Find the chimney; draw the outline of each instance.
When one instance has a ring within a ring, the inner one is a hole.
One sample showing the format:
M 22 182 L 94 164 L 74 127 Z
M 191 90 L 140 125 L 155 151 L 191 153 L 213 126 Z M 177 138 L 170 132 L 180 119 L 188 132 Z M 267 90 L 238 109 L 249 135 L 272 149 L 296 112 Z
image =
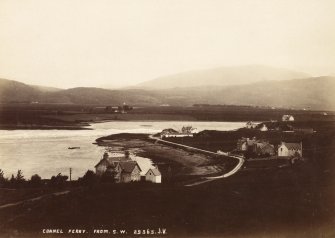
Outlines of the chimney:
M 125 153 L 125 157 L 126 159 L 130 159 L 130 154 L 128 150 L 126 150 Z
M 106 151 L 103 155 L 103 159 L 107 159 L 109 156 L 107 152 Z

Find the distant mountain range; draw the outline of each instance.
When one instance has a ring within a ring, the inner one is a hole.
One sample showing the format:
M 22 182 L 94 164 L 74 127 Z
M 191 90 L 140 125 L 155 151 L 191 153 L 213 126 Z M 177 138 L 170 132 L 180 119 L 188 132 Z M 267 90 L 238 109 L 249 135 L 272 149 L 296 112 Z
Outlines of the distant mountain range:
M 184 88 L 206 86 L 225 86 L 249 84 L 251 83 L 268 80 L 283 80 L 312 77 L 305 73 L 284 69 L 259 65 L 245 65 L 247 66 L 222 67 L 211 69 L 192 71 L 177 74 L 158 78 L 141 83 L 135 86 L 136 88 L 155 89 Z
M 159 88 L 151 87 L 145 87 L 137 89 L 128 89 L 112 90 L 97 88 L 87 88 L 83 87 L 68 89 L 60 89 L 29 85 L 14 81 L 4 79 L 0 79 L 0 102 L 5 103 L 31 102 L 50 103 L 87 104 L 118 105 L 124 102 L 132 105 L 155 106 L 165 104 L 180 106 L 187 106 L 195 104 L 247 105 L 256 106 L 264 106 L 290 108 L 307 108 L 317 110 L 335 110 L 335 77 L 328 76 L 299 78 L 302 74 L 292 72 L 291 76 L 296 79 L 288 79 L 289 75 L 288 71 L 280 75 L 278 70 L 274 78 L 271 78 L 276 80 L 270 80 L 270 74 L 265 78 L 255 76 L 248 82 L 246 79 L 237 81 L 235 85 L 231 85 L 231 80 L 226 84 L 213 85 L 214 80 L 208 80 L 207 84 L 199 85 L 199 81 L 195 83 L 190 79 L 187 86 L 181 83 L 178 87 L 172 87 L 173 84 Z M 153 85 L 155 81 L 151 81 Z

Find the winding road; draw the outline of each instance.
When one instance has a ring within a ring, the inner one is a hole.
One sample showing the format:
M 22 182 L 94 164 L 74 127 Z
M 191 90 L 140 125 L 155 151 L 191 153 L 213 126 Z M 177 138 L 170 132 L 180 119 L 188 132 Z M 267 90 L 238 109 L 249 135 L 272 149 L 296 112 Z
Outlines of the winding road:
M 229 155 L 225 157 L 228 157 L 238 159 L 238 164 L 230 171 L 221 175 L 212 177 L 204 177 L 203 180 L 195 182 L 185 185 L 186 186 L 194 186 L 213 181 L 219 179 L 226 178 L 236 173 L 240 170 L 243 165 L 245 160 L 244 159 L 242 156 L 230 155 Z M 161 142 L 167 144 L 169 144 L 180 147 L 190 149 L 204 153 L 206 153 L 212 155 L 217 155 L 222 156 L 222 154 L 218 154 L 218 153 L 201 149 L 185 145 L 172 142 L 161 139 L 156 137 L 152 135 L 150 135 L 149 138 L 153 140 Z

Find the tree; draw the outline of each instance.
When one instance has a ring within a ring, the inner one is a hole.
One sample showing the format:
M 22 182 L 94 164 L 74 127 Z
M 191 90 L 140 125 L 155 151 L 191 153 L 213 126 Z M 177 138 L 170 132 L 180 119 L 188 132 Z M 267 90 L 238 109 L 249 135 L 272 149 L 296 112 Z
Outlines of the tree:
M 81 180 L 83 184 L 88 185 L 92 185 L 96 183 L 97 181 L 97 177 L 95 173 L 91 170 L 87 170 L 87 171 L 84 176 L 83 176 Z
M 50 185 L 53 186 L 60 187 L 64 186 L 66 181 L 68 178 L 68 176 L 64 176 L 60 174 L 62 173 L 60 173 L 56 176 L 52 176 L 50 181 Z
M 18 170 L 16 177 L 17 178 L 15 178 L 18 183 L 21 183 L 25 181 L 24 177 L 21 170 Z
M 101 181 L 104 182 L 111 183 L 115 183 L 115 179 L 116 173 L 113 169 L 107 169 L 103 174 L 101 178 Z
M 4 178 L 4 174 L 2 170 L 0 168 L 0 179 L 3 178 Z
M 4 172 L 0 169 L 0 187 L 1 187 L 6 184 L 7 180 L 4 176 Z
M 30 184 L 35 187 L 37 187 L 41 185 L 42 184 L 42 180 L 40 176 L 37 174 L 33 175 L 32 175 L 30 180 Z
M 9 182 L 9 186 L 14 188 L 17 187 L 17 181 L 14 175 L 15 174 L 12 174 L 10 179 Z
M 13 174 L 11 176 L 10 183 L 13 183 L 11 184 L 15 183 L 16 180 Z

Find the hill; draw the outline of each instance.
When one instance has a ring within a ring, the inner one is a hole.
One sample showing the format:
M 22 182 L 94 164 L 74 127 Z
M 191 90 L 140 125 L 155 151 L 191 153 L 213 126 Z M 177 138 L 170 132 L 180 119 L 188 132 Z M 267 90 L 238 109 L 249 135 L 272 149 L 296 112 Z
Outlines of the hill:
M 284 80 L 311 77 L 307 74 L 285 69 L 271 67 L 258 65 L 248 65 L 246 66 L 222 67 L 204 70 L 190 71 L 178 74 L 162 77 L 141 83 L 135 86 L 136 88 L 159 89 L 166 89 L 179 87 L 183 88 L 205 86 L 225 86 L 249 84 L 250 83 L 267 80 Z
M 335 99 L 333 93 L 335 90 L 335 77 L 314 77 L 316 78 L 297 79 L 282 81 L 266 81 L 243 85 L 224 87 L 207 87 L 185 88 L 180 88 L 172 90 L 163 90 L 167 100 L 171 103 L 176 102 L 176 98 L 179 103 L 190 104 L 200 103 L 215 104 L 240 105 L 262 106 L 281 107 L 287 108 L 291 107 L 298 108 L 323 109 L 335 110 Z
M 38 89 L 20 82 L 11 80 L 4 79 L 0 79 L 0 102 L 30 102 L 38 100 L 40 97 L 42 92 Z
M 306 108 L 316 110 L 335 110 L 335 102 L 333 94 L 335 91 L 335 77 L 326 76 L 322 77 L 276 81 L 264 81 L 242 85 L 228 86 L 216 86 L 180 88 L 157 90 L 132 89 L 122 90 L 112 90 L 97 88 L 87 88 L 83 87 L 64 90 L 60 89 L 56 91 L 52 90 L 42 90 L 33 86 L 14 81 L 1 79 L 0 82 L 0 102 L 4 103 L 23 102 L 58 103 L 77 104 L 100 104 L 104 105 L 113 104 L 119 105 L 125 102 L 132 105 L 145 106 L 154 106 L 165 104 L 180 106 L 190 106 L 194 104 L 233 105 L 268 106 L 272 107 L 295 108 L 299 109 Z
M 126 90 L 113 90 L 97 88 L 85 87 L 79 87 L 46 94 L 42 101 L 42 102 L 53 103 L 57 102 L 58 103 L 88 104 L 117 104 L 119 105 L 125 102 L 129 103 L 127 104 L 152 105 L 159 104 L 161 101 L 158 93 L 145 90 L 138 90 L 134 89 Z

